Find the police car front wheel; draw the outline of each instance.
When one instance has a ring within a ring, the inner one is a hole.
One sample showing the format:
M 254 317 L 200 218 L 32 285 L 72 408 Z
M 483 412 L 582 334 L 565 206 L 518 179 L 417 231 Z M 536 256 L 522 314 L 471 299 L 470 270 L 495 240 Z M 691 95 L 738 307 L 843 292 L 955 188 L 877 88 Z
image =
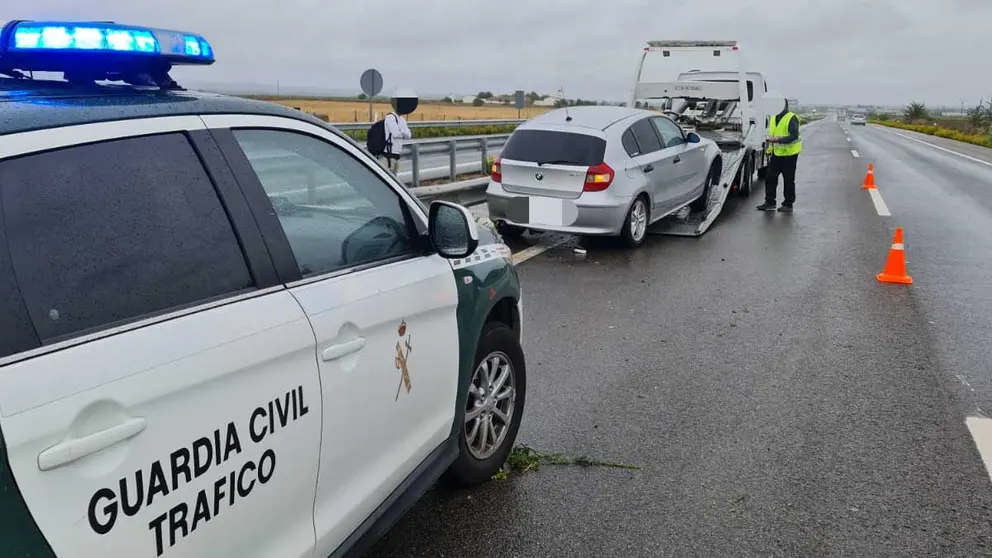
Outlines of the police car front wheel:
M 525 402 L 526 380 L 524 356 L 518 339 L 510 327 L 502 323 L 492 322 L 485 325 L 475 357 L 472 375 L 467 390 L 464 419 L 459 438 L 459 456 L 446 475 L 447 479 L 457 485 L 475 485 L 487 481 L 502 467 L 516 439 Z

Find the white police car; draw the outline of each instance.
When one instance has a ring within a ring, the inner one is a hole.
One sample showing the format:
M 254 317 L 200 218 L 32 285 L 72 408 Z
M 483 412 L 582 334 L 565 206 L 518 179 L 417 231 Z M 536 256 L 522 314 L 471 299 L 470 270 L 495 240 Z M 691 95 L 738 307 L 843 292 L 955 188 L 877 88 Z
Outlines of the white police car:
M 0 36 L 0 556 L 322 557 L 362 551 L 443 474 L 461 484 L 483 483 L 501 466 L 515 439 L 525 399 L 525 364 L 520 345 L 520 288 L 507 249 L 458 205 L 436 202 L 427 209 L 352 140 L 302 112 L 266 103 L 184 91 L 168 75 L 173 64 L 211 64 L 215 57 L 208 42 L 196 34 L 113 24 L 13 21 Z M 57 72 L 57 79 L 40 79 L 41 72 Z

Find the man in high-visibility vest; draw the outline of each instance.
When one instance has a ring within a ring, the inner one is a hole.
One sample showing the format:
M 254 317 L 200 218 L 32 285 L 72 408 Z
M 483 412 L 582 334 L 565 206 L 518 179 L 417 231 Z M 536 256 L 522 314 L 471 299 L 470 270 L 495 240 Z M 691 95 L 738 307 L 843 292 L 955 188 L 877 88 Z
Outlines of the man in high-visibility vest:
M 800 121 L 799 116 L 790 111 L 787 100 L 783 99 L 783 108 L 778 114 L 770 117 L 766 153 L 770 155 L 766 171 L 765 202 L 756 209 L 763 211 L 774 211 L 776 207 L 777 190 L 779 174 L 784 178 L 784 202 L 777 210 L 784 212 L 792 212 L 795 199 L 795 179 L 798 159 L 802 149 L 802 142 L 799 135 Z

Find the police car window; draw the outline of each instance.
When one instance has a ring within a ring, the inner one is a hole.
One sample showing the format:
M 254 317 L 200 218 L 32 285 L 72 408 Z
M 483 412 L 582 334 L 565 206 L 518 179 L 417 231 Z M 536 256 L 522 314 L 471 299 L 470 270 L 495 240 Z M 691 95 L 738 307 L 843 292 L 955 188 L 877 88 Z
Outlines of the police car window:
M 11 265 L 34 327 L 43 342 L 52 342 L 73 335 L 249 289 L 254 285 L 236 236 L 206 172 L 187 138 L 181 134 L 165 134 L 71 147 L 0 162 L 0 194 Z
M 303 277 L 311 277 L 346 268 L 412 254 L 418 252 L 419 240 L 404 201 L 372 170 L 336 146 L 314 137 L 289 131 L 242 129 L 233 132 L 259 178 L 282 225 Z
M 656 117 L 651 119 L 662 140 L 663 146 L 667 148 L 677 146 L 685 143 L 684 135 L 678 125 L 666 118 Z
M 4 231 L 2 211 L 0 211 L 0 333 L 0 358 L 35 348 L 40 344 L 23 302 L 19 287 L 11 265 Z

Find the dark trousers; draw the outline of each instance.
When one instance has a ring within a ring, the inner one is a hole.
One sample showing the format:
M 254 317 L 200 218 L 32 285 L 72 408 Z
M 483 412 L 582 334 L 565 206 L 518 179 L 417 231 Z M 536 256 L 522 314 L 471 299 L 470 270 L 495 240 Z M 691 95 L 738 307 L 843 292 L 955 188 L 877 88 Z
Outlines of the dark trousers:
M 783 176 L 784 186 L 784 204 L 791 206 L 795 201 L 795 178 L 799 154 L 790 156 L 780 157 L 772 155 L 769 160 L 766 171 L 765 198 L 766 203 L 773 205 L 776 203 L 779 175 Z

